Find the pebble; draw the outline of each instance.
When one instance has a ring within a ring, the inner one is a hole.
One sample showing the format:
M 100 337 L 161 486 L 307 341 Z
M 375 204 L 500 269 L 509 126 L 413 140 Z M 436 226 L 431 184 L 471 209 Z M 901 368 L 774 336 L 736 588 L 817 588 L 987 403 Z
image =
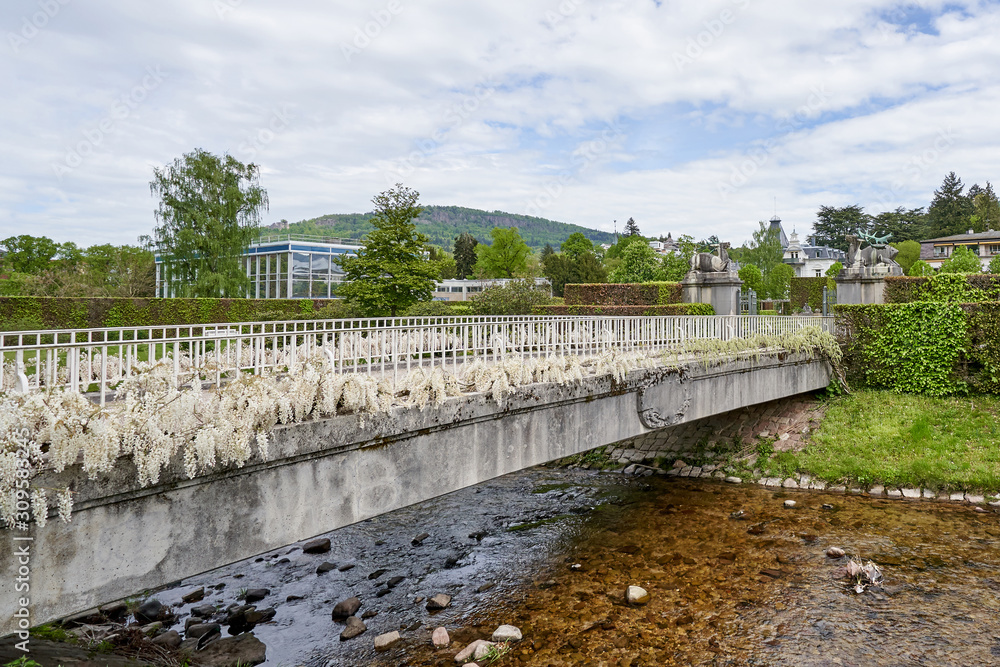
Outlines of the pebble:
M 317 575 L 321 575 L 327 572 L 337 569 L 336 564 L 328 562 L 323 562 L 317 567 L 316 572 Z
M 449 646 L 451 642 L 450 637 L 446 629 L 442 626 L 434 629 L 431 636 L 431 643 L 437 648 L 443 648 Z
M 790 509 L 795 507 L 797 503 L 793 500 L 785 500 L 783 504 L 784 507 Z
M 401 634 L 397 631 L 394 631 L 382 634 L 376 637 L 374 641 L 374 647 L 376 651 L 384 650 L 388 648 L 393 644 L 401 640 Z
M 204 587 L 201 587 L 188 593 L 181 597 L 184 603 L 191 603 L 201 601 L 204 597 L 205 591 Z
M 309 554 L 314 554 L 325 553 L 331 550 L 331 540 L 327 538 L 319 538 L 307 542 L 302 545 L 303 552 Z
M 648 592 L 644 589 L 638 586 L 630 585 L 626 590 L 625 598 L 628 604 L 633 605 L 644 605 L 648 603 L 650 597 Z
M 344 620 L 353 616 L 357 612 L 361 605 L 360 599 L 356 597 L 352 597 L 337 603 L 332 610 L 332 620 Z
M 830 547 L 826 552 L 827 557 L 834 559 L 843 557 L 845 555 L 845 551 L 838 547 Z
M 479 654 L 482 649 L 484 655 L 494 643 L 479 639 L 472 642 L 458 653 L 455 657 L 455 662 L 459 664 L 465 664 L 471 658 L 476 659 L 483 656 Z
M 367 630 L 367 627 L 363 621 L 355 616 L 351 616 L 346 619 L 346 624 L 345 628 L 340 635 L 340 640 L 345 641 L 353 638 L 363 633 Z
M 260 589 L 251 589 L 246 592 L 244 599 L 247 603 L 251 603 L 260 601 L 270 594 L 270 590 L 262 588 Z
M 505 642 L 517 642 L 522 640 L 522 634 L 519 628 L 514 626 L 505 624 L 498 627 L 491 636 L 491 641 L 496 643 Z
M 725 478 L 725 482 L 732 484 L 741 484 L 743 480 L 739 477 L 733 476 L 729 476 Z
M 411 542 L 412 545 L 417 546 L 421 545 L 430 535 L 425 532 L 415 537 Z
M 429 611 L 441 610 L 447 608 L 450 604 L 451 600 L 451 596 L 444 594 L 437 594 L 428 600 L 425 608 Z

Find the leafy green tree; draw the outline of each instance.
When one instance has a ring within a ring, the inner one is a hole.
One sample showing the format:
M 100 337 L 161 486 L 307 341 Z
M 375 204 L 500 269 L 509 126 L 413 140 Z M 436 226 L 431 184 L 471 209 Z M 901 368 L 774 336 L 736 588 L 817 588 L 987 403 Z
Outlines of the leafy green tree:
M 921 246 L 917 241 L 909 240 L 899 242 L 894 242 L 890 244 L 899 251 L 894 259 L 901 267 L 906 274 L 911 265 L 920 258 Z
M 514 280 L 502 285 L 495 285 L 488 287 L 470 299 L 470 303 L 473 314 L 478 315 L 530 315 L 534 306 L 550 304 L 551 300 L 547 287 L 536 286 L 532 279 Z
M 435 246 L 429 244 L 427 252 L 429 261 L 438 263 L 439 269 L 439 277 L 443 280 L 452 279 L 456 278 L 457 273 L 456 262 L 450 254 Z
M 479 242 L 474 236 L 466 232 L 464 232 L 454 239 L 454 257 L 456 265 L 456 274 L 460 279 L 465 279 L 473 275 L 477 258 L 475 249 Z
M 631 216 L 625 224 L 624 235 L 629 236 L 641 236 L 639 228 L 637 224 Z
M 635 243 L 640 243 L 644 245 L 649 245 L 643 236 L 633 236 L 623 235 L 605 252 L 605 261 L 620 259 L 626 248 Z
M 963 274 L 978 273 L 982 273 L 982 267 L 981 262 L 978 256 L 965 246 L 956 246 L 949 259 L 943 262 L 939 270 L 940 273 L 959 273 Z
M 594 245 L 592 241 L 579 232 L 575 232 L 568 237 L 560 246 L 561 251 L 572 258 L 576 258 L 586 253 L 594 253 Z
M 611 273 L 608 280 L 612 283 L 641 283 L 656 280 L 658 276 L 659 259 L 656 253 L 646 242 L 630 244 L 623 252 L 620 264 Z
M 566 253 L 556 253 L 552 252 L 542 260 L 543 274 L 551 281 L 553 294 L 557 296 L 563 296 L 565 284 L 594 283 L 606 282 L 607 277 L 607 270 L 593 252 L 583 252 L 574 256 Z
M 493 243 L 489 245 L 481 244 L 476 247 L 477 260 L 476 269 L 487 278 L 513 278 L 518 275 L 522 275 L 527 270 L 527 259 L 531 251 L 520 235 L 516 227 L 503 228 L 495 227 L 489 232 Z
M 954 172 L 950 172 L 945 178 L 940 188 L 935 190 L 933 199 L 928 211 L 928 233 L 931 238 L 965 233 L 969 227 L 970 219 L 974 211 L 974 205 L 963 193 L 964 186 L 961 180 Z
M 879 214 L 871 219 L 870 231 L 880 237 L 891 233 L 891 238 L 895 243 L 910 240 L 918 241 L 926 237 L 926 221 L 927 217 L 922 207 L 914 209 L 907 209 L 899 207 L 893 211 L 887 211 Z
M 741 267 L 738 273 L 740 280 L 744 282 L 743 290 L 754 290 L 758 295 L 762 295 L 764 286 L 763 275 L 760 269 L 756 266 L 752 264 L 748 264 Z
M 825 273 L 826 277 L 831 278 L 835 278 L 840 272 L 844 268 L 842 262 L 837 261 L 829 267 Z
M 343 269 L 347 283 L 338 288 L 338 294 L 370 316 L 389 315 L 393 317 L 417 301 L 429 301 L 440 275 L 439 263 L 428 261 L 424 255 L 428 237 L 417 232 L 413 221 L 421 211 L 417 204 L 419 193 L 398 183 L 394 187 L 375 196 L 372 201 L 375 205 L 375 215 L 372 219 L 373 230 L 366 236 L 364 247 L 358 250 L 356 256 L 341 255 L 336 260 Z
M 969 196 L 973 204 L 973 214 L 970 219 L 970 227 L 977 232 L 1000 229 L 1000 203 L 989 181 L 984 189 L 974 185 L 970 190 Z
M 737 249 L 730 250 L 729 255 L 743 266 L 750 264 L 757 266 L 761 271 L 766 283 L 770 271 L 776 266 L 782 264 L 783 252 L 779 236 L 776 231 L 772 230 L 766 223 L 759 221 L 759 229 L 753 232 L 752 239 L 749 245 L 745 245 Z
M 934 275 L 935 272 L 932 266 L 927 262 L 923 260 L 916 260 L 910 267 L 906 274 L 907 276 L 918 277 L 924 277 Z
M 6 238 L 1 243 L 6 252 L 3 258 L 3 266 L 5 271 L 27 274 L 38 274 L 49 268 L 51 262 L 59 252 L 60 246 L 53 240 L 43 236 L 20 235 Z
M 154 231 L 157 246 L 165 259 L 170 280 L 181 297 L 232 297 L 245 295 L 250 285 L 242 261 L 243 252 L 258 237 L 261 214 L 268 208 L 267 192 L 259 186 L 259 167 L 252 163 L 245 165 L 229 154 L 221 158 L 201 149 L 196 149 L 161 169 L 155 168 L 149 190 L 161 199 L 155 215 L 158 224 Z
M 786 264 L 779 264 L 771 269 L 766 277 L 765 288 L 766 298 L 777 299 L 784 299 L 788 298 L 790 287 L 790 280 L 794 276 L 795 272 L 793 268 Z
M 869 232 L 871 225 L 871 217 L 865 213 L 859 204 L 842 207 L 821 206 L 817 214 L 817 219 L 813 226 L 814 237 L 816 245 L 823 245 L 839 249 L 846 252 L 850 246 L 846 240 L 846 235 L 854 234 L 858 231 Z
M 1000 255 L 996 255 L 990 260 L 987 271 L 991 274 L 996 275 L 1000 275 Z

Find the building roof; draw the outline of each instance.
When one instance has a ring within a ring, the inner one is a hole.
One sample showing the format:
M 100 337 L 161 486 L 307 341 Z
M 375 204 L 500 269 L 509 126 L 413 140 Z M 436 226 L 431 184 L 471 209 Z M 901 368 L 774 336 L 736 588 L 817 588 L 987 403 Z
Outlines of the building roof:
M 780 241 L 781 246 L 783 249 L 788 247 L 789 241 L 781 225 L 781 219 L 776 215 L 770 219 L 770 230 L 776 230 Z
M 967 233 L 924 240 L 920 243 L 953 242 L 987 241 L 992 240 L 1000 241 L 1000 231 L 989 230 L 985 232 L 973 233 Z

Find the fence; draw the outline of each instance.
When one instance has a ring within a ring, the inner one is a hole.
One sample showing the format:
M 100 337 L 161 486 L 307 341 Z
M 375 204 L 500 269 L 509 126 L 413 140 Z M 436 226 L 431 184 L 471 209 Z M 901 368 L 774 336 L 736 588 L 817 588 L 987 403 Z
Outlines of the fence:
M 685 341 L 696 339 L 733 339 L 758 334 L 783 334 L 811 325 L 833 332 L 834 318 L 766 316 L 566 317 L 526 316 L 522 317 L 438 317 L 233 323 L 229 324 L 35 331 L 0 333 L 0 392 L 62 388 L 79 392 L 96 392 L 103 406 L 117 384 L 139 370 L 144 363 L 164 361 L 172 364 L 179 385 L 196 378 L 217 384 L 245 373 L 285 372 L 297 362 L 322 353 L 334 372 L 376 372 L 397 379 L 399 372 L 408 372 L 414 365 L 454 367 L 475 359 L 504 360 L 509 357 L 565 355 L 596 356 L 611 350 L 650 352 L 682 347 Z

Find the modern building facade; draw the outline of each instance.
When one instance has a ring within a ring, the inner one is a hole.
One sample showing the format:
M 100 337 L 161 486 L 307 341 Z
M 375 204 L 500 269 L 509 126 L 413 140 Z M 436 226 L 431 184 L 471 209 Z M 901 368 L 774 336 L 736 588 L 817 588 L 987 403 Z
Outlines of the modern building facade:
M 956 247 L 963 246 L 979 256 L 983 269 L 987 269 L 990 262 L 994 256 L 1000 255 L 1000 232 L 991 230 L 984 232 L 976 233 L 971 231 L 964 234 L 954 235 L 921 241 L 921 251 L 920 258 L 936 269 L 940 268 L 941 264 L 950 258 Z
M 513 281 L 509 279 L 488 279 L 478 280 L 448 279 L 438 283 L 433 295 L 433 300 L 440 301 L 466 301 L 488 287 L 506 284 Z M 551 297 L 551 282 L 545 278 L 537 278 L 534 280 L 536 287 L 546 287 Z

